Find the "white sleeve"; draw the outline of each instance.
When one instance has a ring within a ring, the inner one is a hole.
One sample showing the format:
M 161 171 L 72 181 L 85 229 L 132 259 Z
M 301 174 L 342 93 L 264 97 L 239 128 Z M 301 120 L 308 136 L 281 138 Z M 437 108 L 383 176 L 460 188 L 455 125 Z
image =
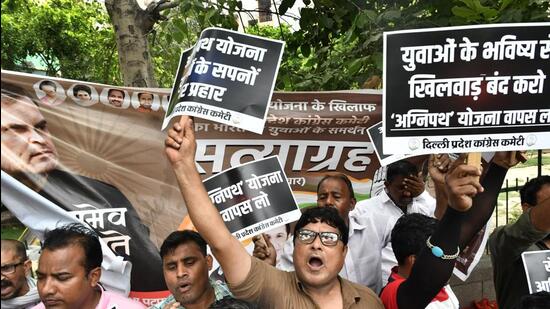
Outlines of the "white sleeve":
M 277 256 L 276 268 L 285 271 L 294 271 L 293 258 L 293 251 L 294 249 L 293 238 L 291 235 L 287 240 L 283 248 L 283 252 L 282 256 L 278 257 Z
M 415 202 L 415 207 L 416 211 L 413 212 L 415 212 L 423 214 L 427 216 L 434 217 L 435 217 L 436 201 L 436 199 L 431 196 L 428 191 L 425 190 L 424 192 L 417 197 L 413 199 L 414 204 Z

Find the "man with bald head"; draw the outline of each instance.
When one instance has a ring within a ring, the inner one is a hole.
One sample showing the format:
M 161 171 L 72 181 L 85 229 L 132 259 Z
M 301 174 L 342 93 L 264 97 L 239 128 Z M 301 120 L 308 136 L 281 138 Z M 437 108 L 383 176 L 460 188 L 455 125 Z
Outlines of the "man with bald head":
M 1 242 L 1 307 L 9 309 L 29 308 L 40 302 L 36 287 L 36 281 L 30 276 L 31 272 L 31 262 L 27 256 L 24 244 L 16 240 L 2 239 Z

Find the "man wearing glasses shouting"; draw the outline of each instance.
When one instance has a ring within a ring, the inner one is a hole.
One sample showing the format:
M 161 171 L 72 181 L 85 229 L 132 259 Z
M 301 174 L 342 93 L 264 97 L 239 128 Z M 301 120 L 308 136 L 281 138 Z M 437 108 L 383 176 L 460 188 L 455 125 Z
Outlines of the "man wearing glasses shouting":
M 249 255 L 239 241 L 230 234 L 218 211 L 212 203 L 203 185 L 195 164 L 196 144 L 192 121 L 185 116 L 169 130 L 165 151 L 168 158 L 172 165 L 190 217 L 198 231 L 210 246 L 213 254 L 221 264 L 229 287 L 235 297 L 256 304 L 261 308 L 383 308 L 381 301 L 370 289 L 341 278 L 338 274 L 343 265 L 347 251 L 348 228 L 336 209 L 329 207 L 309 209 L 303 213 L 295 228 L 295 245 L 293 255 L 295 271 L 291 272 L 282 271 Z
M 10 309 L 21 308 L 29 308 L 40 302 L 36 287 L 36 281 L 30 276 L 31 268 L 31 262 L 27 257 L 24 244 L 15 240 L 7 240 L 1 239 L 1 307 Z

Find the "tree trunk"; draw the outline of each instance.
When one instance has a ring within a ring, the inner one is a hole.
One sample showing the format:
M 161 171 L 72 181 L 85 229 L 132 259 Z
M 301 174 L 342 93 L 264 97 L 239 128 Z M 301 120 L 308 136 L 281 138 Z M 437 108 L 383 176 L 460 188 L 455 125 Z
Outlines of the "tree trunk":
M 116 34 L 116 39 L 119 58 L 120 69 L 125 86 L 140 87 L 157 87 L 152 61 L 149 49 L 147 34 L 152 28 L 156 21 L 144 10 L 139 7 L 135 0 L 106 0 L 105 4 Z

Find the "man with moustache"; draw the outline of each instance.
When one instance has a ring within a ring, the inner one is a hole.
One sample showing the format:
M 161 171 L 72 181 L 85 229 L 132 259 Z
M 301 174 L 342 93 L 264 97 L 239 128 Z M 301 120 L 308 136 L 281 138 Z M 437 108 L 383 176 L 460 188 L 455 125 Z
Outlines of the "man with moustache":
M 93 231 L 81 224 L 76 223 L 60 227 L 46 233 L 37 271 L 37 288 L 42 302 L 32 309 L 54 308 L 73 309 L 140 309 L 145 308 L 141 303 L 131 300 L 120 294 L 104 290 L 100 283 L 101 273 L 101 264 L 103 259 L 100 241 L 98 237 Z
M 348 252 L 339 275 L 353 282 L 367 286 L 378 294 L 382 287 L 381 258 L 381 251 L 390 242 L 391 230 L 395 221 L 388 216 L 385 220 L 381 215 L 378 221 L 373 220 L 373 216 L 360 216 L 357 212 L 353 211 L 356 201 L 351 181 L 344 173 L 329 173 L 320 180 L 317 187 L 317 206 L 335 208 L 349 228 Z M 254 257 L 262 260 L 282 270 L 289 271 L 294 270 L 293 256 L 294 244 L 292 237 L 286 241 L 282 255 L 278 256 L 270 242 L 266 241 L 267 247 L 258 241 L 259 237 L 255 237 Z
M 169 131 L 165 143 L 166 147 L 165 152 L 174 169 L 190 217 L 201 236 L 206 240 L 215 256 L 223 268 L 226 280 L 235 297 L 249 302 L 262 308 L 384 308 L 376 294 L 366 287 L 351 282 L 338 276 L 347 252 L 348 228 L 336 209 L 329 207 L 315 207 L 305 211 L 296 225 L 294 233 L 295 247 L 293 257 L 296 272 L 287 272 L 279 270 L 270 265 L 250 256 L 238 240 L 231 235 L 224 223 L 218 211 L 212 203 L 203 185 L 195 164 L 196 144 L 192 121 L 184 116 Z
M 117 89 L 109 89 L 108 92 L 108 102 L 113 106 L 118 108 L 122 107 L 122 105 L 124 101 L 125 95 L 124 91 Z
M 26 96 L 24 90 L 11 84 L 2 82 L 1 97 L 1 169 L 6 173 L 69 213 L 79 211 L 99 212 L 105 209 L 111 209 L 116 216 L 112 221 L 103 215 L 102 225 L 93 226 L 96 231 L 107 243 L 114 253 L 132 262 L 131 285 L 132 291 L 162 291 L 166 289 L 161 272 L 161 261 L 156 248 L 148 236 L 149 230 L 141 221 L 136 211 L 128 200 L 117 188 L 97 180 L 67 172 L 60 166 L 57 150 L 50 135 L 47 122 L 34 102 Z M 113 240 L 116 236 L 129 242 L 122 244 Z M 120 220 L 115 220 L 118 215 Z
M 216 302 L 226 298 L 232 298 L 232 294 L 224 283 L 209 280 L 208 272 L 212 267 L 212 258 L 207 252 L 207 245 L 203 238 L 196 232 L 189 230 L 172 232 L 164 241 L 160 249 L 160 253 L 163 263 L 163 272 L 166 284 L 171 293 L 171 295 L 158 304 L 151 306 L 151 309 L 179 308 L 192 309 L 204 309 L 208 308 Z
M 7 309 L 23 309 L 30 308 L 35 305 L 40 301 L 36 287 L 36 282 L 31 276 L 31 262 L 27 256 L 24 244 L 16 240 L 6 239 L 1 239 L 1 307 Z

